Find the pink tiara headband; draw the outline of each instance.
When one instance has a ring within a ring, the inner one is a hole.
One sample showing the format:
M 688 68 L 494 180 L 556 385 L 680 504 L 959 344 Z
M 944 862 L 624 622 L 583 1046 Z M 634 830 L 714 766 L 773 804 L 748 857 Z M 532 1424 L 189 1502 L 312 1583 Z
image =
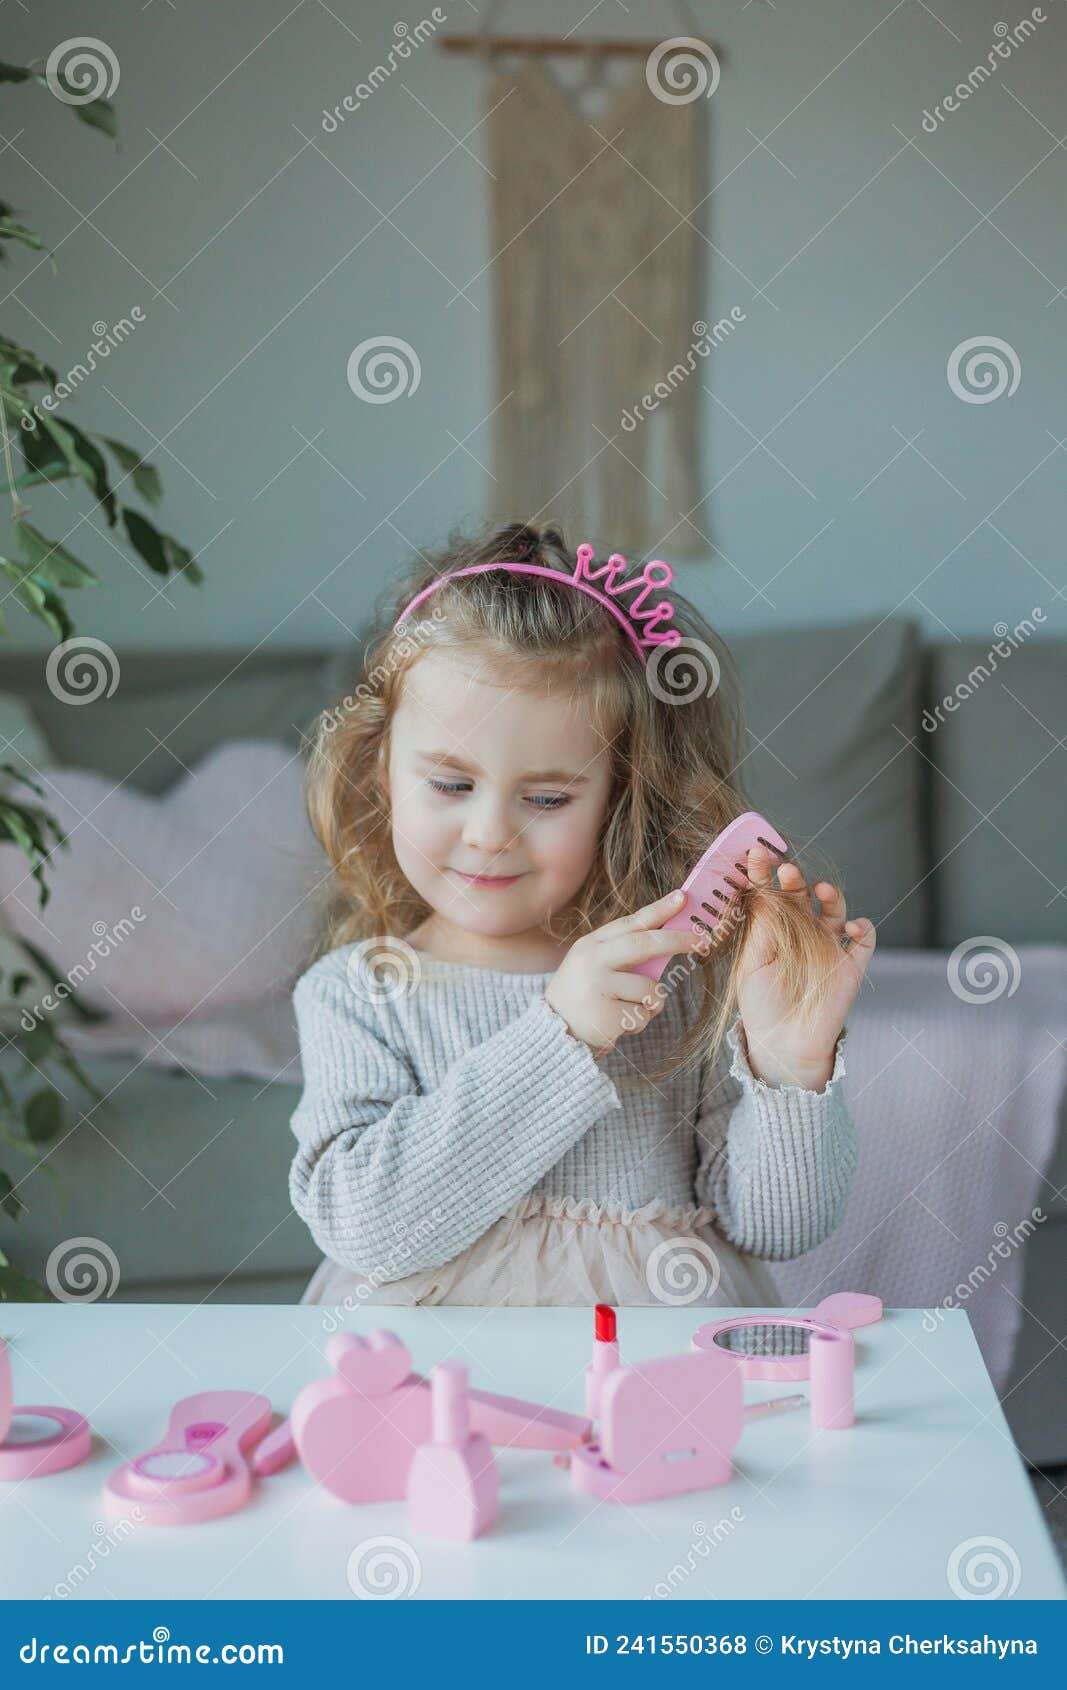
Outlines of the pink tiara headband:
M 640 574 L 629 580 L 619 579 L 627 560 L 619 553 L 612 554 L 607 563 L 596 569 L 592 567 L 595 552 L 592 545 L 582 544 L 577 547 L 577 565 L 571 576 L 551 567 L 509 560 L 474 565 L 441 575 L 412 599 L 398 619 L 397 627 L 404 625 L 418 606 L 446 582 L 457 577 L 499 569 L 536 575 L 570 585 L 594 598 L 608 610 L 626 632 L 639 657 L 645 663 L 651 649 L 659 645 L 676 646 L 682 638 L 678 630 L 659 626 L 674 617 L 674 605 L 666 598 L 646 607 L 650 593 L 673 583 L 672 567 L 662 559 L 648 562 Z M 636 587 L 641 589 L 628 604 L 617 602 L 622 595 L 633 592 Z M 603 590 L 592 584 L 605 578 Z

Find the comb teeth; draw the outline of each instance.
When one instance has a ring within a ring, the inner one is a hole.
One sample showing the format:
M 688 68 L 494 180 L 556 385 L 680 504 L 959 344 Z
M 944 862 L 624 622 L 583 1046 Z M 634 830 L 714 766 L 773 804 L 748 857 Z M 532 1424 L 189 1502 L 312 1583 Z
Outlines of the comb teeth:
M 763 845 L 778 862 L 788 855 L 788 847 L 762 815 L 751 811 L 738 818 L 715 839 L 686 880 L 683 889 L 687 895 L 687 902 L 679 912 L 662 925 L 667 929 L 702 933 L 715 938 L 722 929 L 722 919 L 745 891 L 753 888 L 745 864 L 746 852 L 756 843 Z M 658 980 L 670 963 L 684 962 L 684 955 L 666 956 L 661 955 L 636 965 L 633 971 Z

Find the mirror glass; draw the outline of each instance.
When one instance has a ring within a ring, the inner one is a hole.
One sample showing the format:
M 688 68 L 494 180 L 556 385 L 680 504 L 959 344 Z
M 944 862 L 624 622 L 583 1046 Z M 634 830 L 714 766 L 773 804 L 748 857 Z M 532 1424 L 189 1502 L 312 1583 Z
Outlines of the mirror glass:
M 809 1346 L 809 1329 L 773 1323 L 755 1321 L 750 1324 L 733 1328 L 717 1334 L 714 1341 L 720 1347 L 749 1356 L 788 1358 L 806 1354 Z

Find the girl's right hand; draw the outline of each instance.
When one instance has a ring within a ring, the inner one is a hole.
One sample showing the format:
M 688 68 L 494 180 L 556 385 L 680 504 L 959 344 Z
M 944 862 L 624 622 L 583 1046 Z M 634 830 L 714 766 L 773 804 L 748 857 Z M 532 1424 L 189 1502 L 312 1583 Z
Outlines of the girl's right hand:
M 682 908 L 684 893 L 672 893 L 626 916 L 616 919 L 575 941 L 543 993 L 550 1006 L 562 1016 L 574 1036 L 589 1045 L 598 1056 L 612 1050 L 620 1035 L 640 1031 L 664 1007 L 667 992 L 660 982 L 630 971 L 635 964 L 660 955 L 670 955 L 708 948 L 708 936 L 700 930 L 663 929 L 660 925 Z

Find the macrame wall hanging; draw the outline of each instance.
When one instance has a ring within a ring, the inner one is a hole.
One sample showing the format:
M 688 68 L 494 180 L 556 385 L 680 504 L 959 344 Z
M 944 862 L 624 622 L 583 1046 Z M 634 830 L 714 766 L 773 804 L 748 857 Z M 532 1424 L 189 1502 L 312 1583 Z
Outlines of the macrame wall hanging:
M 581 43 L 490 36 L 495 3 L 475 36 L 441 42 L 478 51 L 484 71 L 493 299 L 493 393 L 490 517 L 562 520 L 568 533 L 597 534 L 634 554 L 661 550 L 672 556 L 709 552 L 709 512 L 700 502 L 696 427 L 707 373 L 699 342 L 703 242 L 687 218 L 703 192 L 705 98 L 661 99 L 649 84 L 648 57 L 656 43 L 602 41 Z M 583 69 L 585 82 L 559 77 L 551 67 L 566 51 L 567 70 Z M 696 76 L 709 69 L 694 53 Z

